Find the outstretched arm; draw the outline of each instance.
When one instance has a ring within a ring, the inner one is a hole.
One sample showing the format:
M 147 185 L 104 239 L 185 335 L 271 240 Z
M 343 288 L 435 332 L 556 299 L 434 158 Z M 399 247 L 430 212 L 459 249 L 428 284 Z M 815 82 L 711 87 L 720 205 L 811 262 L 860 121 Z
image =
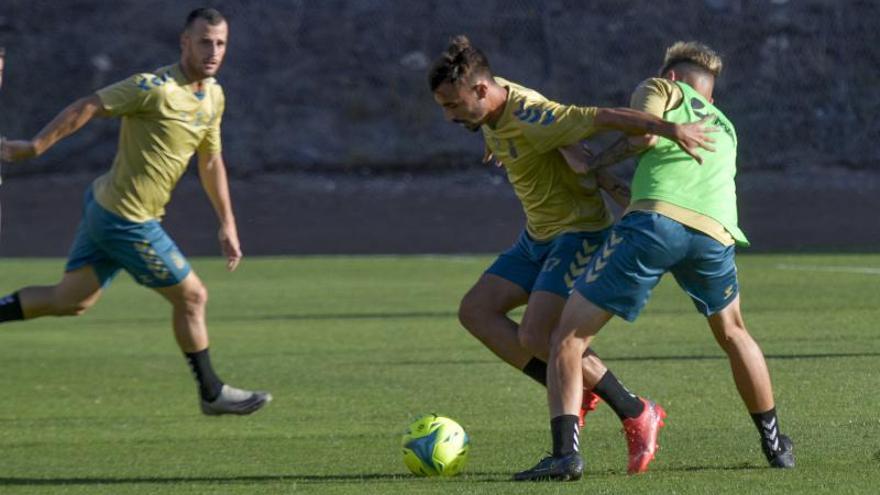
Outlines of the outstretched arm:
M 640 136 L 623 136 L 606 148 L 587 160 L 589 170 L 601 170 L 621 162 L 629 158 L 640 154 L 655 145 L 658 139 L 656 135 L 644 135 Z
M 100 99 L 97 95 L 93 94 L 76 101 L 64 109 L 31 140 L 20 140 L 4 141 L 2 146 L 3 160 L 8 161 L 14 161 L 23 160 L 39 156 L 59 141 L 80 129 L 94 117 L 107 115 Z
M 235 270 L 242 257 L 235 218 L 233 212 L 225 165 L 221 153 L 200 152 L 198 156 L 198 166 L 201 183 L 218 217 L 220 228 L 218 234 L 222 252 L 227 257 L 227 269 L 231 271 Z
M 594 121 L 596 127 L 612 130 L 617 130 L 631 136 L 658 135 L 669 139 L 677 143 L 680 148 L 695 159 L 698 163 L 702 163 L 702 159 L 697 153 L 700 147 L 713 152 L 714 150 L 710 143 L 715 142 L 708 134 L 715 132 L 716 128 L 707 123 L 716 117 L 709 115 L 697 122 L 682 124 L 677 124 L 666 121 L 659 117 L 640 111 L 627 108 L 599 108 Z

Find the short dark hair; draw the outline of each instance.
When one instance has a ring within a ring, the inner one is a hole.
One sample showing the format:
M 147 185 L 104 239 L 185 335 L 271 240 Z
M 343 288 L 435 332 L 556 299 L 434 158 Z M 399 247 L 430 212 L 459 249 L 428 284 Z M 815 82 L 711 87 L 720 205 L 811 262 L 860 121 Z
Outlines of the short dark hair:
M 205 19 L 209 25 L 214 26 L 218 25 L 226 21 L 225 17 L 217 9 L 211 8 L 203 7 L 194 10 L 188 14 L 184 27 L 184 31 L 188 30 L 198 19 Z
M 491 71 L 488 60 L 482 52 L 471 44 L 469 39 L 463 35 L 459 35 L 452 38 L 448 47 L 432 66 L 429 73 L 429 83 L 432 92 L 436 90 L 439 86 L 447 82 L 455 84 L 476 74 L 491 76 Z

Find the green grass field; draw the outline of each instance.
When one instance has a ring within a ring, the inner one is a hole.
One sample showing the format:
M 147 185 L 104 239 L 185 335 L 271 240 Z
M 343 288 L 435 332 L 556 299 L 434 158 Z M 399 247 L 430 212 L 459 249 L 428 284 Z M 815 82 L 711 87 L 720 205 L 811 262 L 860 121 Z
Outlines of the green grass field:
M 595 348 L 627 386 L 662 403 L 670 414 L 661 436 L 662 449 L 648 474 L 632 478 L 625 474 L 626 448 L 618 420 L 605 405 L 590 416 L 581 442 L 588 468 L 583 481 L 567 484 L 515 484 L 507 480 L 513 471 L 532 466 L 550 446 L 544 390 L 501 362 L 458 326 L 457 303 L 491 258 L 485 257 L 312 257 L 248 259 L 235 274 L 226 274 L 219 259 L 197 259 L 193 263 L 210 289 L 209 319 L 214 363 L 221 377 L 235 385 L 272 390 L 276 401 L 252 417 L 204 418 L 198 411 L 194 384 L 170 333 L 167 304 L 122 274 L 91 313 L 79 318 L 45 319 L 0 327 L 0 493 L 163 493 L 473 494 L 492 493 L 787 493 L 876 493 L 880 484 L 880 334 L 877 327 L 880 256 L 828 256 L 740 256 L 739 261 L 745 319 L 769 358 L 783 430 L 795 439 L 798 468 L 783 472 L 766 469 L 756 432 L 734 389 L 726 361 L 703 321 L 671 279 L 665 279 L 636 325 L 615 321 L 601 332 Z M 472 449 L 465 475 L 446 480 L 418 479 L 408 475 L 400 457 L 399 436 L 413 415 L 436 411 L 458 420 L 471 435 Z M 7 260 L 0 261 L 0 291 L 4 294 L 26 284 L 54 283 L 63 262 L 56 260 Z

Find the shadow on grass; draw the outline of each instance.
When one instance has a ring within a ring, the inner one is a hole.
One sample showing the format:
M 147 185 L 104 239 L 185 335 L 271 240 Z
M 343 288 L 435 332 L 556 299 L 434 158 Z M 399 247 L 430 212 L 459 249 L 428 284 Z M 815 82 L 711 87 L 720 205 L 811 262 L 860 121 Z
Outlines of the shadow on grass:
M 379 313 L 371 312 L 349 313 L 319 313 L 281 314 L 238 316 L 232 315 L 224 316 L 213 314 L 212 318 L 228 322 L 271 321 L 312 321 L 335 320 L 369 320 L 380 319 L 384 320 L 407 319 L 422 319 L 426 318 L 447 319 L 458 318 L 458 312 L 442 311 L 414 311 L 410 312 L 387 312 Z M 89 321 L 90 325 L 148 324 L 167 325 L 167 316 L 163 314 L 161 318 L 108 318 L 96 319 Z
M 673 361 L 712 361 L 717 360 L 726 361 L 727 357 L 723 355 L 680 355 L 658 356 L 612 356 L 602 356 L 603 361 L 612 362 Z M 842 359 L 858 357 L 880 357 L 880 352 L 841 352 L 839 353 L 828 353 L 782 354 L 766 354 L 765 358 L 774 360 L 817 359 Z M 386 365 L 391 366 L 457 365 L 480 364 L 496 364 L 498 359 L 485 359 L 455 360 L 433 361 L 424 361 L 412 360 L 387 362 Z
M 248 483 L 283 483 L 287 482 L 320 483 L 408 482 L 423 480 L 407 474 L 369 473 L 370 474 L 330 475 L 294 475 L 212 476 L 173 477 L 94 477 L 58 478 L 0 477 L 0 486 L 65 486 L 80 485 L 84 486 L 95 485 L 146 485 Z M 701 465 L 672 467 L 650 470 L 656 474 L 682 472 L 723 471 L 757 471 L 770 469 L 762 465 L 744 463 L 737 465 Z M 466 472 L 463 476 L 423 481 L 428 482 L 436 481 L 443 482 L 505 483 L 512 482 L 512 472 Z M 585 472 L 585 478 L 600 478 L 629 477 L 623 471 Z
M 670 356 L 625 356 L 621 357 L 607 356 L 603 356 L 603 361 L 686 361 L 709 360 L 727 360 L 727 356 L 721 355 L 672 355 Z M 841 358 L 864 357 L 875 357 L 880 356 L 880 352 L 841 352 L 839 353 L 815 353 L 793 354 L 765 354 L 765 358 L 770 359 L 778 359 L 782 360 L 791 359 L 826 359 Z
M 169 484 L 204 484 L 227 483 L 271 483 L 300 482 L 328 483 L 337 482 L 347 483 L 370 482 L 409 482 L 421 479 L 405 474 L 370 473 L 368 474 L 332 475 L 265 475 L 243 476 L 204 476 L 182 477 L 111 477 L 38 478 L 18 477 L 0 477 L 0 486 L 55 486 L 86 485 Z M 468 477 L 458 478 L 467 481 L 503 481 L 498 479 L 473 479 L 472 476 L 487 477 L 493 477 L 510 476 L 505 473 L 468 473 Z M 443 479 L 448 482 L 453 479 Z
M 691 472 L 714 471 L 757 471 L 770 470 L 769 466 L 747 463 L 741 463 L 743 464 L 731 465 L 706 465 L 684 466 L 676 466 L 657 469 L 656 470 L 652 468 L 650 472 L 660 473 Z

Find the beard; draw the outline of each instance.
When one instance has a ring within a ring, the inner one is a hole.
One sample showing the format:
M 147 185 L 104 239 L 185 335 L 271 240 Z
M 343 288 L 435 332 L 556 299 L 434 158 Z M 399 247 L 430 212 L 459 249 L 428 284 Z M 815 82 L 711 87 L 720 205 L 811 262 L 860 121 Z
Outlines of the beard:
M 481 124 L 479 123 L 474 123 L 462 120 L 453 120 L 453 122 L 472 132 L 476 132 L 480 130 Z

